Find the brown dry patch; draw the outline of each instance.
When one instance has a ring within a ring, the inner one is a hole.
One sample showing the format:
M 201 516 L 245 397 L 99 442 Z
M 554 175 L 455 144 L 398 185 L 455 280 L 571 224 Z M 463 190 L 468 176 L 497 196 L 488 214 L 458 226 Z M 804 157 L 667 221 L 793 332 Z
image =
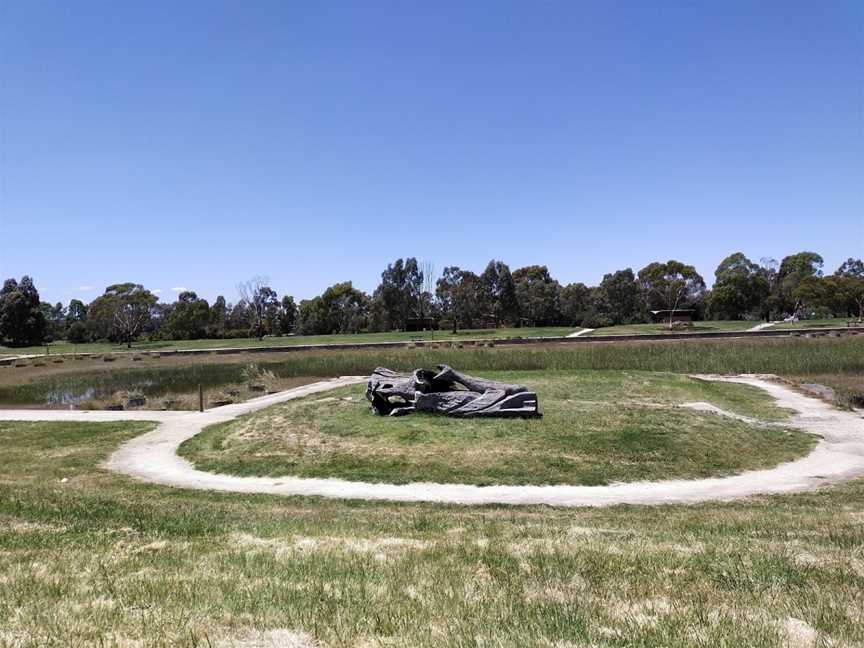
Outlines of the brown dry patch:
M 279 558 L 306 553 L 331 553 L 335 552 L 369 554 L 382 559 L 397 554 L 413 551 L 422 551 L 432 546 L 432 542 L 410 538 L 391 537 L 371 538 L 359 538 L 347 536 L 322 536 L 318 537 L 302 536 L 293 536 L 286 538 L 265 538 L 243 533 L 234 533 L 232 537 L 233 542 L 243 547 L 274 552 Z
M 260 631 L 248 631 L 219 639 L 213 644 L 217 648 L 318 648 L 324 646 L 305 633 L 283 628 Z
M 68 527 L 64 526 L 47 524 L 43 523 L 17 520 L 11 520 L 9 521 L 0 521 L 0 532 L 10 532 L 16 534 L 47 533 L 63 533 L 67 531 Z
M 793 617 L 788 617 L 783 624 L 783 629 L 785 633 L 785 645 L 789 648 L 810 648 L 815 645 L 818 638 L 818 633 L 814 628 L 804 621 Z
M 633 602 L 620 599 L 609 600 L 606 604 L 607 609 L 611 616 L 620 620 L 632 622 L 641 627 L 650 627 L 656 625 L 661 617 L 669 615 L 674 612 L 674 607 L 666 597 L 656 597 Z

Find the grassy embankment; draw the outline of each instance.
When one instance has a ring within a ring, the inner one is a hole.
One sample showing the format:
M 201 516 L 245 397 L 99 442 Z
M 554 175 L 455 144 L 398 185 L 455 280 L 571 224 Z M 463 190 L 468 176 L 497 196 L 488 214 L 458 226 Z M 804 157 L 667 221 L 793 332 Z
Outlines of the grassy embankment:
M 543 337 L 561 337 L 573 332 L 579 327 L 527 327 L 523 328 L 469 329 L 459 330 L 455 334 L 450 331 L 397 332 L 265 337 L 262 341 L 255 338 L 156 341 L 139 341 L 132 345 L 133 352 L 228 348 L 271 347 L 324 344 L 351 344 L 385 342 L 438 341 L 456 341 L 470 339 L 489 339 Z M 49 344 L 48 354 L 103 353 L 124 352 L 129 351 L 125 344 L 101 343 L 90 343 L 74 344 L 64 341 Z M 46 355 L 46 346 L 14 348 L 0 346 L 0 358 L 23 355 Z
M 684 327 L 670 330 L 667 323 L 656 323 L 621 325 L 599 328 L 585 335 L 593 337 L 605 335 L 629 335 L 652 334 L 667 334 L 682 335 L 690 333 L 717 332 L 729 332 L 746 331 L 760 323 L 751 321 L 702 321 L 694 322 L 692 326 Z
M 770 328 L 777 330 L 804 329 L 837 328 L 842 328 L 847 327 L 848 322 L 854 321 L 854 318 L 835 318 L 831 319 L 825 319 L 803 320 L 796 322 L 781 322 Z M 864 323 L 861 323 L 857 326 L 864 326 Z
M 515 347 L 424 348 L 329 351 L 258 355 L 252 354 L 153 358 L 142 354 L 140 362 L 126 355 L 106 364 L 103 358 L 71 359 L 38 367 L 31 360 L 18 367 L 0 367 L 0 405 L 44 405 L 53 393 L 79 393 L 90 387 L 109 394 L 119 390 L 139 389 L 152 396 L 157 407 L 163 395 L 170 394 L 191 406 L 198 384 L 203 384 L 209 398 L 220 397 L 234 386 L 244 387 L 243 373 L 248 363 L 254 363 L 263 371 L 269 371 L 279 380 L 368 374 L 378 365 L 400 370 L 445 363 L 466 371 L 492 371 L 569 370 L 586 369 L 659 371 L 677 373 L 775 373 L 797 382 L 819 382 L 836 388 L 841 404 L 851 404 L 856 397 L 864 394 L 864 336 L 846 338 L 698 340 L 680 342 L 519 345 Z
M 97 466 L 113 448 L 146 428 L 142 424 L 0 424 L 0 647 L 175 646 L 183 647 L 259 645 L 328 646 L 757 646 L 864 645 L 864 480 L 808 493 L 703 505 L 560 510 L 543 507 L 458 507 L 381 504 L 209 493 L 152 486 L 103 471 Z
M 181 446 L 181 454 L 204 471 L 244 475 L 327 477 L 388 483 L 435 482 L 489 484 L 607 484 L 613 482 L 718 476 L 777 465 L 807 453 L 815 444 L 815 438 L 798 431 L 752 425 L 744 422 L 675 406 L 684 402 L 704 401 L 738 413 L 777 421 L 786 415 L 764 391 L 749 386 L 698 380 L 676 374 L 610 371 L 543 372 L 484 373 L 486 377 L 527 386 L 541 395 L 543 419 L 455 419 L 420 413 L 404 418 L 372 416 L 361 384 L 275 406 L 205 430 Z
M 140 341 L 133 344 L 131 352 L 140 352 L 230 348 L 274 347 L 308 345 L 353 344 L 384 342 L 406 342 L 419 341 L 432 342 L 547 337 L 563 337 L 580 330 L 580 327 L 527 327 L 523 328 L 463 329 L 454 334 L 450 331 L 394 332 L 347 334 L 265 337 L 262 341 L 254 338 L 152 341 Z M 705 321 L 695 322 L 692 327 L 670 330 L 665 323 L 622 325 L 599 328 L 585 335 L 594 337 L 604 335 L 681 334 L 704 332 L 715 332 L 746 331 L 760 322 L 740 321 Z M 84 353 L 122 353 L 130 351 L 125 344 L 101 343 L 89 343 L 73 344 L 62 340 L 49 345 L 15 348 L 0 346 L 0 359 L 26 355 L 54 355 Z M 771 328 L 778 329 L 846 327 L 847 319 L 811 320 L 794 323 L 780 323 Z

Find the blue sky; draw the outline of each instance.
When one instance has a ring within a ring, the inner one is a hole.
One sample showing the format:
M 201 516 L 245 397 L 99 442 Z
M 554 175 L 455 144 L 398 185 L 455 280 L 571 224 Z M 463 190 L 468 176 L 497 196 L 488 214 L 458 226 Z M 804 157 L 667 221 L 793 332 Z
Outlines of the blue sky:
M 277 292 L 307 298 L 343 279 L 371 292 L 387 262 L 405 255 L 480 271 L 491 257 L 511 265 L 546 264 L 561 282 L 597 283 L 605 272 L 673 257 L 694 264 L 710 283 L 718 261 L 738 249 L 755 260 L 811 249 L 824 255 L 830 273 L 848 256 L 864 257 L 864 2 L 831 2 L 612 2 L 283 2 L 121 2 L 0 0 L 0 277 L 32 274 L 45 300 L 92 299 L 109 283 L 135 280 L 171 299 L 175 287 L 236 299 L 235 284 L 254 275 L 268 275 Z

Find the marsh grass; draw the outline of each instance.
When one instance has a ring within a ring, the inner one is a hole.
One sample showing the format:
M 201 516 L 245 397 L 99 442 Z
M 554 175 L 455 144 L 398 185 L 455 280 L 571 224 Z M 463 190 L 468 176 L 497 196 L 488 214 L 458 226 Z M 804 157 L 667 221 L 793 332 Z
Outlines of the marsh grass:
M 844 378 L 864 375 L 864 335 L 840 338 L 789 338 L 775 339 L 683 340 L 675 342 L 659 342 L 530 344 L 514 346 L 452 348 L 450 344 L 421 348 L 298 352 L 281 354 L 148 358 L 134 363 L 130 358 L 121 358 L 111 365 L 90 361 L 37 368 L 0 367 L 0 405 L 44 405 L 52 393 L 72 392 L 81 393 L 90 387 L 108 392 L 140 388 L 151 397 L 173 393 L 192 393 L 200 382 L 208 390 L 243 384 L 243 367 L 250 362 L 280 378 L 367 375 L 378 365 L 408 371 L 420 366 L 432 367 L 443 362 L 466 371 L 548 370 L 634 370 L 682 373 L 769 373 L 806 378 L 812 376 Z
M 0 424 L 0 618 L 0 646 L 22 648 L 53 646 L 238 646 L 251 637 L 288 637 L 300 646 L 468 646 L 766 646 L 798 646 L 800 631 L 813 634 L 814 645 L 864 645 L 864 480 L 810 493 L 704 505 L 565 510 L 540 507 L 460 507 L 381 504 L 209 493 L 157 487 L 107 473 L 96 467 L 112 448 L 148 427 L 140 424 Z
M 265 347 L 325 344 L 349 344 L 387 342 L 407 342 L 418 340 L 431 342 L 502 338 L 556 337 L 565 336 L 579 327 L 535 327 L 487 329 L 461 329 L 454 333 L 448 330 L 408 332 L 399 331 L 372 333 L 266 337 L 262 340 L 254 338 L 151 341 L 144 340 L 133 343 L 133 350 L 140 352 L 155 351 L 167 351 L 179 349 L 203 349 Z M 50 353 L 56 354 L 127 352 L 126 345 L 103 342 L 74 344 L 63 341 L 50 344 Z M 46 345 L 32 347 L 16 348 L 0 346 L 0 357 L 46 353 Z
M 183 444 L 179 453 L 204 471 L 245 475 L 324 477 L 388 483 L 433 482 L 491 484 L 605 484 L 622 481 L 719 476 L 773 465 L 805 455 L 815 444 L 815 438 L 802 432 L 751 425 L 741 421 L 675 407 L 678 402 L 708 401 L 741 414 L 780 420 L 786 416 L 763 391 L 744 385 L 710 383 L 678 375 L 643 372 L 582 371 L 578 372 L 511 372 L 484 376 L 524 384 L 539 393 L 543 419 L 458 419 L 419 413 L 406 418 L 375 417 L 363 396 L 364 386 L 359 385 L 278 405 L 205 430 Z
M 591 337 L 607 335 L 669 334 L 684 335 L 691 333 L 714 332 L 725 332 L 746 331 L 760 322 L 738 320 L 694 321 L 691 326 L 670 329 L 668 323 L 653 323 L 622 325 L 603 327 L 586 334 Z

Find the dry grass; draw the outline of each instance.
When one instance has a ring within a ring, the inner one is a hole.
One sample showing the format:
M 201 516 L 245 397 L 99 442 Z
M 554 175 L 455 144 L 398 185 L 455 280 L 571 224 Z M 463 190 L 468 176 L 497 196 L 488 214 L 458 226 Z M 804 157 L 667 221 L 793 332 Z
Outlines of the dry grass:
M 777 409 L 765 392 L 749 386 L 698 380 L 678 375 L 647 372 L 584 371 L 580 372 L 512 372 L 487 376 L 526 385 L 538 392 L 544 416 L 541 420 L 457 419 L 418 413 L 406 418 L 376 417 L 370 410 L 362 384 L 344 388 L 324 397 L 314 396 L 280 405 L 207 429 L 181 446 L 180 453 L 204 471 L 244 475 L 327 477 L 391 483 L 436 482 L 488 484 L 603 484 L 619 481 L 716 476 L 773 466 L 807 453 L 816 439 L 803 433 L 690 410 L 676 405 L 686 402 L 710 401 L 725 409 L 773 420 L 781 419 L 788 413 Z

